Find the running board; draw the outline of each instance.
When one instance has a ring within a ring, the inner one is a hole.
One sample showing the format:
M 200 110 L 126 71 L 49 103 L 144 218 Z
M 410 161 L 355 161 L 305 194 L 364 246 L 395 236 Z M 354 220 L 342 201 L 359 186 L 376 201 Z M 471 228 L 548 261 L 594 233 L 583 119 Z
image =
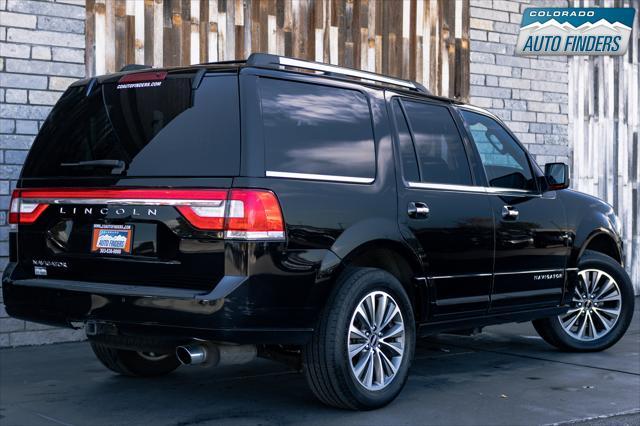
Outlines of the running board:
M 498 314 L 494 314 L 458 319 L 451 319 L 419 324 L 419 336 L 426 336 L 442 332 L 462 329 L 479 328 L 491 325 L 518 322 L 524 322 L 542 318 L 551 317 L 563 314 L 569 309 L 569 306 L 556 307 L 523 311 L 515 312 L 502 312 Z

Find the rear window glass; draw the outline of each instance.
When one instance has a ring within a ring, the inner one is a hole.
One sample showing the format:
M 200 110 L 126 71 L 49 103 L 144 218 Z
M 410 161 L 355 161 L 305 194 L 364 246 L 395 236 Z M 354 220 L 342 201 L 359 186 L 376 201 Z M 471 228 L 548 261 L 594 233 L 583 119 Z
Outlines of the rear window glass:
M 375 151 L 371 115 L 367 98 L 361 92 L 327 86 L 270 79 L 261 79 L 260 84 L 265 146 L 265 158 L 268 171 L 326 175 L 346 177 L 375 178 Z
M 192 74 L 170 75 L 158 86 L 119 89 L 116 82 L 96 86 L 88 96 L 86 86 L 70 87 L 53 109 L 36 139 L 23 171 L 23 177 L 107 176 L 112 174 L 138 177 L 147 176 L 237 176 L 240 168 L 240 127 L 237 76 L 226 74 L 205 77 L 196 91 L 191 88 Z
M 415 149 L 409 129 L 399 100 L 396 99 L 393 103 L 393 111 L 395 118 L 397 127 L 401 164 L 402 162 L 403 175 L 405 179 L 410 182 L 419 182 L 420 180 L 419 171 Z

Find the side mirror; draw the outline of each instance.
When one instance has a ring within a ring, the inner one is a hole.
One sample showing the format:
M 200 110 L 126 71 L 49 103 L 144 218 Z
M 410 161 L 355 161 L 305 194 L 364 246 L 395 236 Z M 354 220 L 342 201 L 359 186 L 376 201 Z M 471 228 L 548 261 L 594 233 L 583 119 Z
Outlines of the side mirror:
M 549 189 L 554 190 L 566 189 L 569 185 L 569 172 L 568 165 L 563 163 L 546 163 L 545 166 L 545 177 L 547 181 Z

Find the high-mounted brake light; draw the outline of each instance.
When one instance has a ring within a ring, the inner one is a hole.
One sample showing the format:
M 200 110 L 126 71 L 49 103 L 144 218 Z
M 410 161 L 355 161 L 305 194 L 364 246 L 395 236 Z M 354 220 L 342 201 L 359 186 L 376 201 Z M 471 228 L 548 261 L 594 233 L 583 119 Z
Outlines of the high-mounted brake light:
M 50 204 L 99 204 L 157 205 L 174 206 L 190 225 L 198 230 L 224 232 L 224 237 L 230 239 L 257 240 L 283 240 L 285 235 L 282 213 L 279 203 L 274 193 L 268 190 L 252 189 L 215 190 L 205 189 L 143 189 L 115 188 L 109 189 L 54 188 L 50 189 L 25 189 L 15 190 L 12 198 L 9 221 L 14 224 L 33 224 Z
M 167 75 L 167 71 L 153 71 L 151 72 L 139 72 L 127 74 L 123 76 L 118 80 L 118 84 L 135 83 L 146 82 L 163 81 Z

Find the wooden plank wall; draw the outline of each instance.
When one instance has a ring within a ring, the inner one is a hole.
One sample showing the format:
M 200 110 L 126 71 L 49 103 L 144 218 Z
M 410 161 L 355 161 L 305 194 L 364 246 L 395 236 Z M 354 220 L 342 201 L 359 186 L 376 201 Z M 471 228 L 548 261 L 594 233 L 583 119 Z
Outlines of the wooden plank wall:
M 466 100 L 469 92 L 469 0 L 87 0 L 87 76 L 117 71 L 127 63 L 142 63 L 159 67 L 247 58 L 252 52 L 267 52 L 353 67 L 419 81 L 437 94 Z
M 623 231 L 626 256 L 625 263 L 635 286 L 636 293 L 640 294 L 640 98 L 639 90 L 640 84 L 640 32 L 638 16 L 640 9 L 640 0 L 572 0 L 572 5 L 578 7 L 600 6 L 611 7 L 635 7 L 636 14 L 628 52 L 623 56 L 571 57 L 569 61 L 569 138 L 573 145 L 572 160 L 573 187 L 580 191 L 595 195 L 607 201 L 613 206 L 623 223 Z

